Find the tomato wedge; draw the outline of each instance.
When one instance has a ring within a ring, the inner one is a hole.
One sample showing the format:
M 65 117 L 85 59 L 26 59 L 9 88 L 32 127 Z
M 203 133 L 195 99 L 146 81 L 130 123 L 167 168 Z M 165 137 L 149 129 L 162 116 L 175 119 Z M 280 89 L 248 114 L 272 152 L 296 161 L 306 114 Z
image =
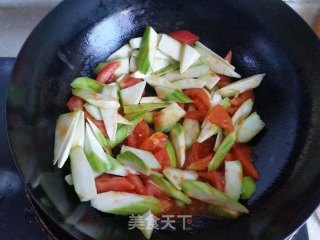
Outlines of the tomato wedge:
M 225 60 L 230 63 L 231 63 L 232 57 L 232 52 L 230 49 L 227 54 L 224 58 L 224 60 Z
M 215 171 L 211 172 L 198 172 L 199 175 L 201 179 L 206 181 L 208 182 L 214 187 L 221 191 L 224 191 L 225 185 L 225 178 L 224 173 L 219 172 Z
M 126 192 L 131 191 L 135 189 L 135 185 L 134 185 L 127 180 L 126 178 L 122 177 L 116 177 L 110 176 L 106 174 L 104 174 L 95 179 L 95 181 L 98 194 L 99 193 L 110 191 L 119 191 Z
M 226 109 L 228 110 L 227 111 L 230 116 L 233 116 L 238 109 L 238 107 L 230 107 Z
M 202 170 L 206 169 L 213 156 L 213 154 L 214 138 L 212 137 L 201 143 L 196 142 L 192 145 L 190 150 L 188 152 L 187 150 L 186 165 L 186 169 L 198 170 Z
M 155 158 L 157 159 L 160 164 L 162 169 L 167 166 L 170 166 L 170 163 L 169 156 L 168 156 L 166 148 L 164 148 L 159 151 L 155 153 L 154 154 Z
M 207 113 L 207 111 L 205 110 L 200 110 L 196 111 L 187 111 L 185 115 L 183 117 L 186 119 L 191 119 L 196 120 L 202 122 L 204 120 Z
M 229 132 L 232 132 L 234 129 L 233 123 L 231 118 L 226 110 L 222 105 L 218 104 L 217 105 L 213 107 L 207 116 L 207 119 L 218 126 L 225 129 Z
M 233 161 L 237 159 L 233 154 L 229 152 L 224 159 L 224 161 Z
M 129 182 L 133 184 L 135 188 L 134 191 L 139 194 L 144 195 L 145 193 L 145 189 L 144 185 L 142 181 L 138 176 L 131 174 L 130 174 L 126 176 L 126 178 Z
M 189 31 L 185 30 L 180 30 L 176 31 L 169 33 L 170 36 L 176 40 L 182 43 L 192 45 L 197 41 L 199 40 L 199 38 L 198 36 L 194 34 Z
M 230 84 L 231 80 L 231 77 L 223 75 L 219 75 L 220 77 L 220 79 L 218 83 L 217 82 L 217 87 L 220 88 L 221 88 L 229 84 Z M 232 57 L 232 52 L 230 49 L 224 59 L 230 63 L 231 63 Z
M 103 121 L 96 120 L 95 118 L 90 115 L 90 113 L 88 113 L 85 109 L 84 111 L 85 117 L 89 119 L 97 126 L 104 136 L 107 136 L 107 134 L 105 126 Z
M 244 174 L 245 175 L 250 176 L 254 179 L 256 180 L 259 179 L 259 174 L 252 162 L 252 158 L 251 151 L 250 147 L 240 143 L 237 143 L 232 147 L 231 152 L 234 155 L 235 159 L 239 160 L 241 163 Z
M 197 110 L 208 110 L 210 107 L 210 98 L 203 88 L 191 88 L 183 91 L 184 93 L 185 94 L 192 99 L 193 103 L 192 103 Z
M 184 103 L 176 103 L 183 109 L 184 109 L 186 104 Z
M 159 199 L 160 203 L 162 207 L 162 216 L 165 213 L 171 212 L 171 210 L 173 210 L 175 206 L 174 202 L 172 200 L 168 199 Z
M 114 75 L 115 71 L 119 68 L 121 63 L 118 61 L 113 61 L 109 63 L 104 67 L 102 69 L 98 74 L 96 78 L 97 81 L 107 84 L 114 82 L 115 82 L 115 78 Z
M 204 119 L 210 107 L 210 98 L 204 89 L 198 88 L 190 88 L 192 89 L 188 89 L 184 90 L 184 92 L 187 96 L 191 98 L 193 102 L 190 105 L 194 106 L 195 110 L 196 111 L 186 111 L 186 113 L 184 116 L 184 118 L 192 119 L 197 120 L 202 122 Z
M 207 169 L 208 165 L 212 159 L 213 158 L 213 154 L 209 154 L 209 155 L 196 161 L 190 163 L 186 168 L 186 169 L 199 171 Z
M 243 102 L 244 103 L 247 100 L 251 98 L 252 99 L 254 99 L 253 91 L 252 90 L 248 90 L 240 94 L 239 95 L 239 96 L 233 98 L 231 101 L 232 106 L 237 107 L 237 108 L 241 106 Z
M 154 154 L 155 153 L 165 148 L 165 144 L 168 138 L 169 137 L 165 134 L 161 132 L 157 132 L 153 134 L 148 138 L 140 145 L 140 149 L 143 150 L 148 151 Z
M 139 148 L 142 143 L 149 137 L 151 136 L 151 130 L 147 122 L 143 120 L 142 119 L 136 126 L 132 132 L 127 138 L 127 142 L 128 146 L 136 148 Z
M 81 109 L 83 109 L 84 101 L 80 98 L 76 96 L 72 96 L 68 101 L 66 105 L 67 105 L 67 108 L 71 111 L 73 111 L 78 108 Z
M 124 89 L 132 86 L 136 84 L 141 82 L 143 80 L 136 78 L 131 77 L 129 74 L 125 76 L 120 83 L 121 84 L 119 84 L 122 89 Z
M 153 196 L 159 199 L 170 199 L 168 195 L 163 191 L 159 188 L 153 184 L 149 182 L 146 182 L 145 185 L 145 194 L 149 196 Z

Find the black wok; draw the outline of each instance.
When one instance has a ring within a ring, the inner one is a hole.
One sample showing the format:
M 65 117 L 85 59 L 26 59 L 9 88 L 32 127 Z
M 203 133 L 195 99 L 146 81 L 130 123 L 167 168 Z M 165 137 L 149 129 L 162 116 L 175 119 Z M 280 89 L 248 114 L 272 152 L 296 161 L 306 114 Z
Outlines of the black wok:
M 141 35 L 146 25 L 151 25 L 159 32 L 167 32 L 176 29 L 187 29 L 198 34 L 203 42 L 222 56 L 231 48 L 234 54 L 234 63 L 242 77 L 258 73 L 267 73 L 261 86 L 255 91 L 256 99 L 256 109 L 266 123 L 266 130 L 252 144 L 255 156 L 255 164 L 261 174 L 254 197 L 246 203 L 250 210 L 250 214 L 241 216 L 238 220 L 223 220 L 210 217 L 194 218 L 192 224 L 184 231 L 179 227 L 174 231 L 163 230 L 155 233 L 152 239 L 283 239 L 291 233 L 303 223 L 318 205 L 320 198 L 319 182 L 320 178 L 319 158 L 320 154 L 319 128 L 320 120 L 320 44 L 316 37 L 300 17 L 279 0 L 248 0 L 244 1 L 220 0 L 177 1 L 173 0 L 150 1 L 144 0 L 73 0 L 63 2 L 46 17 L 34 30 L 24 45 L 17 59 L 8 94 L 7 118 L 10 143 L 17 167 L 37 204 L 71 236 L 82 239 L 91 237 L 101 239 L 142 239 L 139 231 L 128 231 L 128 219 L 101 213 L 93 209 L 86 203 L 80 203 L 72 188 L 64 182 L 65 171 L 52 167 L 54 132 L 55 122 L 58 115 L 66 111 L 65 103 L 70 95 L 69 83 L 76 77 L 82 75 L 93 76 L 92 68 L 131 38 Z

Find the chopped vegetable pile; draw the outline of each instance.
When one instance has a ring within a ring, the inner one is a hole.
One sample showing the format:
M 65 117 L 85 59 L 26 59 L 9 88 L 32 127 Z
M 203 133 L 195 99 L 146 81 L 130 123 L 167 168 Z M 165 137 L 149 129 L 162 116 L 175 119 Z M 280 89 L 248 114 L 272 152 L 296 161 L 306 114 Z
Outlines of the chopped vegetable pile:
M 254 193 L 256 188 L 255 181 L 260 177 L 254 165 L 250 147 L 246 144 L 266 126 L 257 113 L 253 111 L 253 89 L 259 86 L 264 76 L 260 74 L 239 80 L 232 78 L 241 78 L 231 63 L 232 51 L 228 53 L 224 59 L 201 43 L 198 36 L 186 30 L 177 31 L 167 34 L 158 34 L 152 27 L 147 26 L 142 37 L 134 38 L 111 55 L 106 62 L 99 63 L 95 70 L 96 78 L 78 77 L 71 82 L 72 96 L 66 105 L 71 112 L 59 115 L 56 127 L 54 153 L 54 162 L 60 169 L 70 157 L 71 174 L 66 177 L 67 182 L 73 186 L 81 201 L 91 201 L 91 206 L 103 212 L 121 215 L 139 214 L 150 219 L 160 214 L 184 213 L 189 214 L 211 214 L 221 217 L 236 217 L 243 213 L 248 213 L 248 209 L 240 203 L 238 199 L 249 199 Z M 152 229 L 140 229 L 146 238 L 151 238 Z

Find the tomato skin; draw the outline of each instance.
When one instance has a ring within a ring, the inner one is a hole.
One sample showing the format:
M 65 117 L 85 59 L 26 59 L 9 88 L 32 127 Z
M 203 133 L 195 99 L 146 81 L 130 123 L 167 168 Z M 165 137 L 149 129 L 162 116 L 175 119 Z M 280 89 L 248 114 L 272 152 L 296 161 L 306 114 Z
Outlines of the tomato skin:
M 174 209 L 175 205 L 173 201 L 174 200 L 168 199 L 159 199 L 160 203 L 162 207 L 162 216 L 165 213 L 169 213 L 170 211 Z
M 201 179 L 206 181 L 208 182 L 214 187 L 223 192 L 225 187 L 225 177 L 224 173 L 219 172 L 215 171 L 211 172 L 198 172 L 199 175 Z
M 145 185 L 145 194 L 149 196 L 154 196 L 155 198 L 168 200 L 169 199 L 170 199 L 168 195 L 163 191 L 159 188 L 153 184 L 149 182 L 146 182 Z
M 193 102 L 189 104 L 191 105 L 196 109 L 193 111 L 186 111 L 186 113 L 184 116 L 184 118 L 197 120 L 201 122 L 203 121 L 211 105 L 210 102 L 210 98 L 204 90 L 200 88 L 190 88 L 192 89 L 187 89 L 183 91 L 187 96 L 191 98 Z
M 252 99 L 254 99 L 254 97 L 252 89 L 250 90 L 248 90 L 240 94 L 239 95 L 239 96 L 233 98 L 231 101 L 232 106 L 239 108 L 242 104 L 243 103 L 247 100 L 251 98 Z
M 182 117 L 186 119 L 191 119 L 196 120 L 202 122 L 203 122 L 206 116 L 207 112 L 206 110 L 200 110 L 196 111 L 187 111 L 186 114 Z
M 155 153 L 154 154 L 155 158 L 157 159 L 160 164 L 162 169 L 168 166 L 170 166 L 169 156 L 168 156 L 166 148 L 163 148 L 163 149 Z
M 156 129 L 161 126 L 162 122 L 161 124 L 161 117 L 162 113 L 159 111 L 155 111 L 157 112 L 153 112 L 152 116 L 153 116 L 154 125 L 155 129 Z
M 83 109 L 84 101 L 80 98 L 76 96 L 72 96 L 68 101 L 66 105 L 67 105 L 67 108 L 71 111 L 73 111 L 78 108 L 81 109 Z
M 199 88 L 189 88 L 191 89 L 186 89 L 183 91 L 184 93 L 185 94 L 193 100 L 193 103 L 192 103 L 197 110 L 208 110 L 210 107 L 210 98 L 207 93 L 203 89 Z
M 220 88 L 221 88 L 231 83 L 231 77 L 219 74 L 220 78 L 219 82 L 217 83 L 217 87 Z M 224 59 L 230 63 L 231 63 L 232 57 L 232 52 L 230 49 L 227 54 L 224 58 Z
M 229 132 L 232 132 L 234 129 L 233 123 L 231 118 L 226 110 L 222 105 L 218 104 L 217 105 L 213 107 L 207 116 L 207 119 L 218 126 L 225 129 Z
M 186 105 L 185 103 L 176 103 L 183 109 L 184 109 Z
M 207 169 L 208 165 L 212 159 L 213 158 L 213 154 L 209 154 L 209 155 L 203 158 L 199 159 L 196 161 L 190 163 L 186 168 L 186 169 L 200 171 Z
M 89 119 L 97 126 L 104 136 L 107 136 L 107 132 L 103 121 L 96 120 L 95 118 L 90 115 L 90 113 L 89 113 L 84 109 L 85 118 L 88 118 Z
M 129 182 L 133 184 L 135 188 L 134 191 L 138 194 L 144 195 L 145 193 L 145 188 L 142 181 L 138 176 L 131 174 L 130 174 L 126 176 L 126 178 Z
M 163 149 L 165 149 L 165 144 L 168 138 L 169 137 L 165 134 L 161 132 L 155 132 L 141 144 L 139 148 L 142 150 L 148 151 L 154 154 L 155 153 L 162 150 Z
M 232 52 L 230 49 L 224 58 L 224 60 L 225 60 L 230 63 L 231 63 L 232 57 Z
M 149 137 L 151 136 L 151 130 L 147 122 L 143 120 L 142 119 L 136 126 L 132 132 L 127 138 L 127 145 L 131 147 L 138 148 L 139 148 L 142 143 Z
M 215 140 L 213 137 L 212 137 L 201 143 L 195 142 L 187 152 L 186 163 L 185 162 L 186 169 L 198 170 L 202 170 L 206 169 L 213 156 L 213 148 Z
M 120 83 L 121 84 L 119 84 L 122 89 L 124 89 L 132 86 L 136 84 L 141 82 L 142 80 L 138 78 L 135 78 L 131 77 L 129 74 L 125 76 Z
M 110 176 L 108 174 L 104 174 L 95 179 L 95 181 L 98 194 L 99 193 L 110 191 L 119 191 L 126 192 L 131 191 L 135 189 L 135 186 L 126 179 L 127 178 L 122 177 L 118 177 Z
M 224 159 L 224 161 L 233 161 L 237 159 L 233 154 L 229 152 Z
M 234 155 L 235 159 L 239 160 L 241 163 L 244 174 L 244 175 L 249 176 L 256 180 L 259 179 L 259 174 L 252 162 L 252 158 L 251 151 L 250 147 L 240 143 L 237 143 L 232 147 L 231 152 Z
M 176 31 L 169 33 L 169 37 L 170 36 L 176 40 L 182 43 L 192 45 L 197 41 L 199 40 L 199 38 L 198 36 L 194 34 L 189 31 L 185 30 L 179 30 L 177 31 Z
M 238 109 L 237 107 L 231 107 L 227 108 L 227 110 L 228 114 L 232 117 Z
M 108 63 L 98 74 L 96 78 L 97 81 L 107 84 L 114 82 L 115 82 L 114 74 L 116 70 L 120 67 L 121 63 L 118 61 L 113 61 L 109 63 Z

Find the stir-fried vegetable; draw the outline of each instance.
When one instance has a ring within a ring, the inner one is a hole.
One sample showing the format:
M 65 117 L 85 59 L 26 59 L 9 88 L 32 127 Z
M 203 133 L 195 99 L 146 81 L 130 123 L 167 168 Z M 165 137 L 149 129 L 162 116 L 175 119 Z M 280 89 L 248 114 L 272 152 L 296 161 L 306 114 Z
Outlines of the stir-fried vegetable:
M 54 150 L 54 164 L 61 168 L 70 156 L 71 173 L 65 178 L 69 185 L 74 188 L 81 201 L 91 201 L 91 206 L 103 212 L 121 215 L 142 214 L 138 219 L 139 229 L 148 240 L 155 227 L 147 228 L 144 224 L 147 218 L 150 224 L 156 224 L 158 214 L 162 213 L 171 214 L 177 208 L 184 213 L 200 214 L 205 212 L 220 217 L 235 218 L 249 210 L 238 201 L 249 199 L 255 192 L 259 174 L 254 165 L 251 148 L 246 144 L 264 128 L 265 124 L 256 112 L 252 112 L 254 101 L 253 89 L 259 86 L 266 74 L 258 74 L 237 81 L 231 78 L 241 78 L 231 63 L 233 54 L 230 50 L 224 59 L 201 43 L 198 36 L 186 30 L 181 30 L 165 34 L 158 34 L 152 27 L 147 26 L 142 37 L 133 38 L 107 58 L 105 62 L 98 63 L 94 70 L 96 77 L 79 76 L 71 82 L 72 94 L 66 105 L 70 112 L 60 115 L 56 123 Z

